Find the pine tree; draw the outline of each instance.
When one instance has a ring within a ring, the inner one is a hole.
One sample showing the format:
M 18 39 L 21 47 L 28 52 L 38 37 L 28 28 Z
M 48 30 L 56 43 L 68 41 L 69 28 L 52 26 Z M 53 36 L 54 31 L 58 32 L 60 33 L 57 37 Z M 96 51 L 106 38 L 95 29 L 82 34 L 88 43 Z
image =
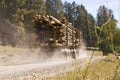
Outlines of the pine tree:
M 89 35 L 88 33 L 89 37 L 88 35 L 89 38 L 88 43 L 89 41 L 89 45 L 88 46 L 92 47 L 96 47 L 97 39 L 95 32 L 95 21 L 94 17 L 90 14 L 88 14 L 88 27 Z
M 100 50 L 104 51 L 103 52 L 103 55 L 105 55 L 109 53 L 114 53 L 114 48 L 113 37 L 114 32 L 115 34 L 114 30 L 115 32 L 117 25 L 116 27 L 116 22 L 113 15 L 112 10 L 108 9 L 104 6 L 100 6 L 99 11 L 98 9 L 97 20 L 97 32 L 98 36 L 97 34 L 98 38 L 98 43 Z
M 78 5 L 77 8 L 77 14 L 78 16 L 76 20 L 76 25 L 81 31 L 83 35 L 84 42 L 85 42 L 88 47 L 89 43 L 89 26 L 88 21 L 89 23 L 88 17 L 88 13 L 84 6 L 82 5 Z
M 45 10 L 45 4 L 44 0 L 1 0 L 0 3 L 0 12 L 1 10 L 0 17 L 0 22 L 3 22 L 1 23 L 0 24 L 1 24 L 0 27 L 2 39 L 3 46 L 4 45 L 8 43 L 10 43 L 13 47 L 15 44 L 17 38 L 17 40 L 18 41 L 17 44 L 20 40 L 18 40 L 22 38 L 22 34 L 30 32 L 32 24 L 32 16 L 36 14 L 40 14 L 44 15 L 46 11 Z M 13 38 L 8 38 L 11 37 Z M 25 36 L 24 38 L 26 38 Z M 23 41 L 22 39 L 21 41 Z
M 44 10 L 46 9 L 44 0 L 24 0 L 20 1 L 20 3 L 22 5 L 19 6 L 15 15 L 15 17 L 17 20 L 18 21 L 20 22 L 21 25 L 22 23 L 21 27 L 23 24 L 23 29 L 25 29 L 26 36 L 24 37 L 26 41 L 29 45 L 29 47 L 32 47 L 33 43 L 32 40 L 32 36 L 31 35 L 33 31 L 32 26 L 33 26 L 32 23 L 32 17 L 36 14 L 38 14 L 45 15 L 46 11 Z M 19 17 L 17 18 L 16 17 L 17 15 Z
M 46 2 L 46 14 L 49 15 L 53 16 L 59 19 L 62 17 L 64 17 L 63 6 L 62 1 L 60 0 L 46 0 L 45 4 Z
M 16 43 L 15 38 L 15 32 L 17 31 L 15 26 L 11 23 L 13 23 L 13 14 L 14 14 L 16 10 L 16 5 L 17 7 L 16 2 L 18 1 L 14 0 L 1 0 L 0 2 L 1 6 L 0 11 L 1 9 L 0 17 L 2 18 L 0 20 L 1 24 L 0 22 L 1 29 L 2 43 L 2 45 L 10 44 L 11 45 L 14 47 Z
M 76 6 L 77 6 L 75 2 L 71 3 L 65 2 L 64 5 L 64 13 L 67 20 L 69 22 L 73 23 L 73 20 L 74 22 L 77 16 L 76 15 Z

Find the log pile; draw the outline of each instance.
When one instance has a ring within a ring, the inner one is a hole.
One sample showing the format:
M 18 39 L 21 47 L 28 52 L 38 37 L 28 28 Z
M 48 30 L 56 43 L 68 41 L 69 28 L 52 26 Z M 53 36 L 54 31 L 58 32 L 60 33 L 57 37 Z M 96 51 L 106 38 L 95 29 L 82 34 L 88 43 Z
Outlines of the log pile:
M 47 16 L 39 15 L 35 15 L 33 18 L 33 26 L 35 30 L 36 35 L 37 33 L 37 39 L 35 39 L 39 42 L 41 42 L 39 43 L 43 46 L 47 45 L 45 46 L 56 47 L 69 47 L 67 48 L 73 47 L 77 47 L 80 43 L 80 33 L 77 29 L 73 28 L 71 23 L 69 23 L 64 20 L 59 20 L 51 16 L 45 15 Z

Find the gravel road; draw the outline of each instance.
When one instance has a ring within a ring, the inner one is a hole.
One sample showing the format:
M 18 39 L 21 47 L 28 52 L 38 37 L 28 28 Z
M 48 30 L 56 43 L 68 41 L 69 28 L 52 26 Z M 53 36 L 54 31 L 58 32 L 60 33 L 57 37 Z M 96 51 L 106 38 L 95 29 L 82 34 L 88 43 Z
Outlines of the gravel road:
M 40 78 L 46 77 L 53 76 L 60 73 L 73 70 L 77 67 L 80 66 L 85 67 L 86 61 L 86 59 L 88 59 L 91 57 L 85 57 L 81 58 L 78 58 L 78 59 L 74 61 L 75 60 L 67 60 L 55 61 L 51 61 L 53 62 L 49 61 L 44 63 L 37 63 L 39 62 L 35 63 L 24 64 L 18 65 L 14 65 L 4 66 L 0 66 L 0 78 L 2 79 L 6 79 L 4 80 L 8 79 L 8 80 L 13 77 L 27 76 L 33 74 L 38 74 L 42 77 Z M 93 61 L 95 61 L 101 59 L 101 57 L 93 57 Z M 77 66 L 74 66 L 75 65 Z

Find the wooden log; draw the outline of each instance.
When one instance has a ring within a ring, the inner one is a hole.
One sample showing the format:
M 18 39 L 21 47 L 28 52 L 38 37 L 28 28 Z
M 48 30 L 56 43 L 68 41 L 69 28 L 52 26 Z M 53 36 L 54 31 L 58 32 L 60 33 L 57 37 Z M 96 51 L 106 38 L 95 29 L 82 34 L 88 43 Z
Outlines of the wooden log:
M 49 15 L 45 16 L 37 15 L 33 18 L 33 24 L 35 28 L 37 28 L 36 30 L 37 34 L 39 37 L 40 41 L 44 40 L 46 43 L 48 40 L 48 43 L 53 44 L 51 43 L 65 45 L 67 42 L 67 40 L 68 40 L 68 45 L 68 46 L 72 46 L 72 44 L 77 44 L 77 41 L 73 41 L 72 39 L 77 40 L 75 39 L 79 38 L 79 33 L 74 29 L 76 28 L 73 28 L 71 23 L 63 22 L 51 16 L 47 16 Z M 67 38 L 66 40 L 66 35 L 67 37 L 68 35 L 68 39 Z M 52 39 L 52 41 L 49 40 Z M 65 34 L 67 33 L 67 35 Z

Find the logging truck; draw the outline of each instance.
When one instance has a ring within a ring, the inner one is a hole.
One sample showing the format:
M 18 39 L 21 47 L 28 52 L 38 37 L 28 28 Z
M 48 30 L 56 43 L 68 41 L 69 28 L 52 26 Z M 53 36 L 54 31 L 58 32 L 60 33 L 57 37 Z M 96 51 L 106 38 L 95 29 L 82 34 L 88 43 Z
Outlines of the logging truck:
M 33 28 L 35 32 L 36 36 L 37 34 L 36 40 L 39 44 L 40 47 L 49 54 L 51 55 L 53 51 L 58 50 L 59 50 L 67 56 L 72 57 L 70 58 L 76 59 L 76 56 L 79 52 L 78 51 L 81 45 L 81 34 L 79 30 L 73 27 L 71 23 L 67 22 L 65 19 L 59 20 L 53 17 L 54 16 L 45 15 L 47 16 L 39 15 L 35 15 L 32 20 L 33 20 Z

